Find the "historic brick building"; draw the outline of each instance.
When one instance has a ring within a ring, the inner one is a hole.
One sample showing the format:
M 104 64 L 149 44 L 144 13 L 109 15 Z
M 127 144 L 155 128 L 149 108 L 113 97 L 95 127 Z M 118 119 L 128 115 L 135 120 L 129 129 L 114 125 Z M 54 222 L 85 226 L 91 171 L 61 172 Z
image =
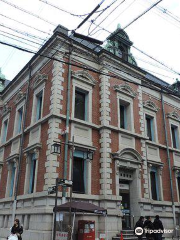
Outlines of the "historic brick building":
M 107 224 L 109 237 L 115 236 L 122 228 L 132 228 L 133 216 L 137 219 L 141 215 L 154 215 L 159 214 L 163 220 L 165 227 L 173 228 L 173 211 L 176 219 L 176 224 L 179 224 L 180 204 L 180 100 L 178 96 L 179 83 L 171 86 L 163 81 L 139 68 L 130 52 L 132 43 L 127 35 L 123 30 L 119 29 L 109 36 L 107 46 L 103 48 L 91 42 L 68 36 L 68 30 L 59 25 L 51 38 L 1 93 L 1 111 L 0 124 L 1 128 L 0 145 L 0 238 L 6 237 L 12 222 L 13 205 L 16 215 L 24 226 L 23 239 L 51 239 L 53 222 L 54 195 L 48 195 L 47 191 L 48 187 L 53 186 L 57 177 L 70 179 L 71 171 L 71 149 L 62 145 L 60 155 L 53 155 L 50 150 L 54 141 L 75 140 L 73 190 L 73 199 L 81 201 L 87 201 L 106 208 L 108 212 Z M 105 221 L 103 217 L 95 216 L 87 216 L 96 221 L 96 236 L 105 229 Z M 94 154 L 91 162 L 87 157 L 87 150 Z M 62 203 L 62 191 L 60 191 L 58 204 Z M 65 195 L 69 200 L 69 191 Z M 17 204 L 13 203 L 17 196 Z M 21 170 L 18 175 L 18 166 Z M 72 65 L 66 64 L 71 61 Z M 18 187 L 16 184 L 19 178 Z

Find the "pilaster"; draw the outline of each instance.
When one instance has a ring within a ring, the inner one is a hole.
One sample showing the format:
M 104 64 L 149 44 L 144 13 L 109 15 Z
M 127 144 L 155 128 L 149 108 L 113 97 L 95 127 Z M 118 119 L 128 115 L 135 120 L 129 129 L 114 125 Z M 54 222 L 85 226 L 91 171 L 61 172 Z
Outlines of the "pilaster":
M 100 117 L 101 125 L 105 127 L 100 131 L 100 146 L 101 144 L 100 153 L 101 154 L 100 161 L 101 166 L 100 171 L 101 176 L 100 181 L 101 187 L 100 194 L 105 195 L 111 195 L 112 193 L 111 185 L 112 183 L 112 176 L 111 178 L 112 170 L 111 165 L 112 161 L 111 156 L 111 141 L 110 134 L 111 136 L 111 131 L 106 128 L 110 123 L 111 119 L 110 114 L 110 88 L 109 77 L 102 75 L 100 77 L 100 106 L 101 104 L 100 111 Z

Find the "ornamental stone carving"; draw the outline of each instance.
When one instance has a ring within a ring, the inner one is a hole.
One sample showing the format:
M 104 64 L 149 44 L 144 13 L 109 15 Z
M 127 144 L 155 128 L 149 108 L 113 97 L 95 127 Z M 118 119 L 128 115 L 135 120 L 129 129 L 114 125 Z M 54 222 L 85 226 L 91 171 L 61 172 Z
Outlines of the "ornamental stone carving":
M 16 105 L 20 102 L 24 100 L 26 95 L 27 94 L 21 91 L 23 90 L 19 89 L 19 91 L 14 102 Z
M 76 79 L 80 81 L 88 84 L 92 86 L 95 86 L 97 82 L 88 72 L 89 71 L 83 70 L 80 70 L 76 71 L 72 71 L 72 76 Z
M 38 87 L 38 86 L 42 84 L 48 80 L 48 75 L 44 73 L 42 75 L 39 71 L 38 73 L 35 77 L 34 84 L 33 82 L 33 87 L 34 89 Z
M 11 106 L 10 108 L 7 103 L 5 103 L 2 110 L 2 116 L 4 116 L 8 114 L 8 112 L 9 114 L 11 110 Z
M 135 98 L 137 94 L 129 84 L 125 83 L 125 84 L 116 85 L 113 87 L 115 91 L 122 93 L 129 96 L 133 98 Z
M 148 100 L 143 102 L 143 107 L 144 107 L 155 112 L 157 112 L 159 109 L 154 102 L 150 99 Z
M 172 119 L 176 121 L 180 121 L 180 116 L 176 110 L 175 110 L 171 112 L 166 115 L 167 117 Z

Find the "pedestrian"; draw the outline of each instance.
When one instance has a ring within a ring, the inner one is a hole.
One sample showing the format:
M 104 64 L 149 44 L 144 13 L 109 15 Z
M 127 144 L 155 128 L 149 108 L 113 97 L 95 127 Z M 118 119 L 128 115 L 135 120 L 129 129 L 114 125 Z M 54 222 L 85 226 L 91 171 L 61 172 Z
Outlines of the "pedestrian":
M 11 234 L 16 235 L 18 239 L 18 240 L 22 240 L 22 237 L 21 236 L 23 232 L 23 228 L 24 227 L 20 226 L 20 222 L 19 219 L 15 219 L 13 227 L 11 229 Z
M 162 240 L 162 236 L 164 228 L 162 222 L 159 218 L 159 215 L 157 215 L 156 214 L 155 219 L 153 223 L 154 227 L 154 230 L 158 230 L 159 232 L 158 233 L 154 233 L 154 236 L 155 240 Z
M 149 215 L 146 219 L 146 222 L 145 220 L 143 228 L 145 229 L 146 237 L 147 240 L 154 240 L 154 235 L 152 231 L 154 230 L 154 226 L 151 220 L 151 218 Z
M 135 234 L 136 234 L 138 238 L 138 240 L 142 240 L 143 234 L 144 220 L 144 218 L 142 215 L 137 222 L 136 221 L 134 232 L 135 230 Z M 140 235 L 138 235 L 136 233 L 136 228 L 140 228 L 138 227 L 142 228 L 142 234 Z

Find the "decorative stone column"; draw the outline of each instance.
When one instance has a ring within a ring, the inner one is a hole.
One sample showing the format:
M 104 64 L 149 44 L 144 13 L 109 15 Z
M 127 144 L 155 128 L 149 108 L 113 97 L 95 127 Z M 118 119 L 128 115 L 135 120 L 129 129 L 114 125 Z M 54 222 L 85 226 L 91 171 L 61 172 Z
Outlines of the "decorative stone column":
M 48 132 L 47 149 L 46 154 L 47 160 L 45 164 L 46 170 L 46 172 L 44 176 L 45 180 L 44 190 L 47 190 L 50 186 L 54 185 L 57 177 L 58 177 L 57 168 L 59 167 L 58 156 L 54 155 L 51 154 L 51 147 L 53 143 L 54 140 L 59 142 L 59 135 L 63 132 L 60 128 L 61 121 L 58 117 L 54 117 L 50 119 L 49 120 L 48 122 L 49 126 Z M 63 63 L 55 61 L 53 63 L 52 75 L 53 74 L 51 91 L 51 95 L 50 99 L 51 101 L 50 108 L 50 112 L 51 114 L 60 115 L 60 114 L 62 110 L 63 93 L 63 85 L 64 79 L 63 74 L 64 72 Z M 63 52 L 61 56 L 56 56 L 57 59 L 62 60 L 63 60 L 63 56 L 64 54 Z
M 110 123 L 111 119 L 110 114 L 110 88 L 109 77 L 107 76 L 101 75 L 100 78 L 100 106 L 101 104 L 100 111 L 100 119 L 102 127 L 100 131 L 100 137 L 101 135 L 100 142 L 101 147 L 100 150 L 101 157 L 100 160 L 101 166 L 100 171 L 101 177 L 100 181 L 101 187 L 100 194 L 105 195 L 111 195 L 112 193 L 111 185 L 112 183 L 111 173 L 112 173 L 111 165 L 112 161 L 111 156 L 111 146 L 110 148 L 111 140 L 111 130 L 107 129 L 107 127 Z M 108 71 L 104 69 L 102 71 L 108 73 Z
M 146 147 L 145 140 L 142 139 L 141 142 L 141 146 L 142 158 L 146 161 L 143 161 L 143 166 L 142 164 L 143 171 L 143 175 L 142 175 L 144 182 L 143 186 L 144 190 L 144 198 L 149 199 L 149 195 L 148 180 L 147 162 L 146 151 Z M 137 89 L 138 94 L 138 98 L 139 102 L 138 107 L 139 105 L 139 115 L 140 129 L 142 136 L 146 137 L 145 136 L 145 132 L 144 117 L 143 109 L 142 92 L 142 87 L 140 86 L 138 86 L 138 91 Z

